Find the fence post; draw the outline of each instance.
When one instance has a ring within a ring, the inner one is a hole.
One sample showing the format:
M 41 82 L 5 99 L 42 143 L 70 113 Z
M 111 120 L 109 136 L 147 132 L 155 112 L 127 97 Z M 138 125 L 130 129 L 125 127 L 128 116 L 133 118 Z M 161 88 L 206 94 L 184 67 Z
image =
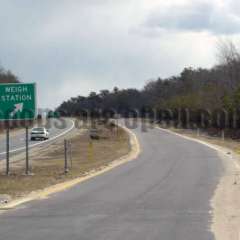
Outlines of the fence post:
M 225 141 L 225 133 L 223 129 L 221 132 L 222 141 Z
M 88 160 L 93 160 L 93 143 L 91 139 L 90 140 L 88 146 Z
M 201 136 L 200 135 L 200 130 L 201 129 L 197 128 L 197 137 Z
M 64 173 L 67 174 L 69 172 L 68 167 L 68 143 L 66 139 L 64 141 Z
M 72 144 L 70 140 L 68 145 L 69 147 L 69 151 L 70 165 L 71 170 L 73 166 L 72 157 Z

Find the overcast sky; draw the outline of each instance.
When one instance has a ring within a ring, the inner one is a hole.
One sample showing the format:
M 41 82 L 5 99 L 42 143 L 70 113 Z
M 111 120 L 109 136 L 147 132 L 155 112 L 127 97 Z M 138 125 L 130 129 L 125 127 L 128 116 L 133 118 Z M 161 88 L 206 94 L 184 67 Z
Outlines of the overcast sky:
M 181 72 L 184 67 L 210 67 L 216 63 L 216 42 L 220 39 L 230 38 L 238 42 L 240 30 L 240 4 L 238 0 L 167 0 L 43 0 L 39 1 L 25 0 L 0 0 L 1 5 L 0 12 L 0 63 L 3 67 L 12 70 L 24 82 L 37 82 L 38 89 L 39 107 L 55 107 L 63 101 L 73 96 L 86 95 L 90 92 L 102 89 L 111 89 L 115 86 L 122 88 L 132 87 L 141 89 L 147 80 L 159 77 L 168 77 Z

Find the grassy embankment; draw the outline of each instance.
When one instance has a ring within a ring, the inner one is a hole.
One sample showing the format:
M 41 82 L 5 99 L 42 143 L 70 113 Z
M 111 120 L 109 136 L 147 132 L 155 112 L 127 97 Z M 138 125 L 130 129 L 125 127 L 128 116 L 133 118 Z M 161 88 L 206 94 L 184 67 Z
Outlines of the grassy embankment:
M 11 198 L 21 197 L 33 191 L 43 189 L 49 186 L 82 176 L 83 176 L 92 171 L 94 171 L 106 166 L 114 160 L 128 154 L 130 150 L 129 137 L 127 133 L 122 128 L 110 128 L 109 126 L 97 125 L 97 127 L 100 133 L 100 140 L 90 140 L 88 131 L 76 130 L 80 132 L 70 137 L 72 148 L 72 169 L 71 166 L 71 161 L 69 161 L 70 170 L 68 174 L 64 174 L 64 151 L 63 144 L 53 144 L 47 148 L 31 155 L 31 163 L 33 176 L 24 176 L 24 164 L 20 168 L 18 163 L 12 171 L 10 176 L 5 176 L 3 169 L 0 178 L 0 195 L 5 194 L 11 196 Z

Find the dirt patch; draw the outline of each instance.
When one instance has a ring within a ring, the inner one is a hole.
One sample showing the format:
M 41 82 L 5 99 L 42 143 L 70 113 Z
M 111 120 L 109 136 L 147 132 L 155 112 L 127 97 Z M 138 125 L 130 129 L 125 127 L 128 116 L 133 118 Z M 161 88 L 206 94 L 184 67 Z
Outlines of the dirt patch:
M 130 150 L 129 137 L 127 133 L 121 128 L 110 128 L 99 124 L 98 128 L 100 132 L 100 140 L 90 140 L 89 136 L 88 129 L 75 129 L 75 131 L 68 136 L 68 140 L 70 140 L 72 148 L 72 159 L 68 160 L 69 168 L 69 173 L 64 175 L 64 155 L 63 138 L 57 141 L 46 148 L 42 146 L 32 150 L 30 155 L 32 172 L 35 174 L 32 176 L 24 176 L 24 162 L 20 159 L 25 157 L 23 153 L 14 159 L 10 176 L 6 176 L 2 173 L 0 176 L 0 194 L 8 195 L 15 199 L 26 195 L 33 191 L 44 189 L 50 186 L 83 176 L 90 172 L 95 171 L 107 165 L 116 159 L 128 154 Z

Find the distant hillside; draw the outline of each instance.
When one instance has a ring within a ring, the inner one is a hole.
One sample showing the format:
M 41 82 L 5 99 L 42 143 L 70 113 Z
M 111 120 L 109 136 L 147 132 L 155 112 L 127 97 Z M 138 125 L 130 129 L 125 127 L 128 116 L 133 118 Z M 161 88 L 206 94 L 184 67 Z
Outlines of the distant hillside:
M 19 82 L 18 78 L 10 71 L 9 70 L 7 71 L 1 67 L 0 68 L 0 83 L 15 83 Z

